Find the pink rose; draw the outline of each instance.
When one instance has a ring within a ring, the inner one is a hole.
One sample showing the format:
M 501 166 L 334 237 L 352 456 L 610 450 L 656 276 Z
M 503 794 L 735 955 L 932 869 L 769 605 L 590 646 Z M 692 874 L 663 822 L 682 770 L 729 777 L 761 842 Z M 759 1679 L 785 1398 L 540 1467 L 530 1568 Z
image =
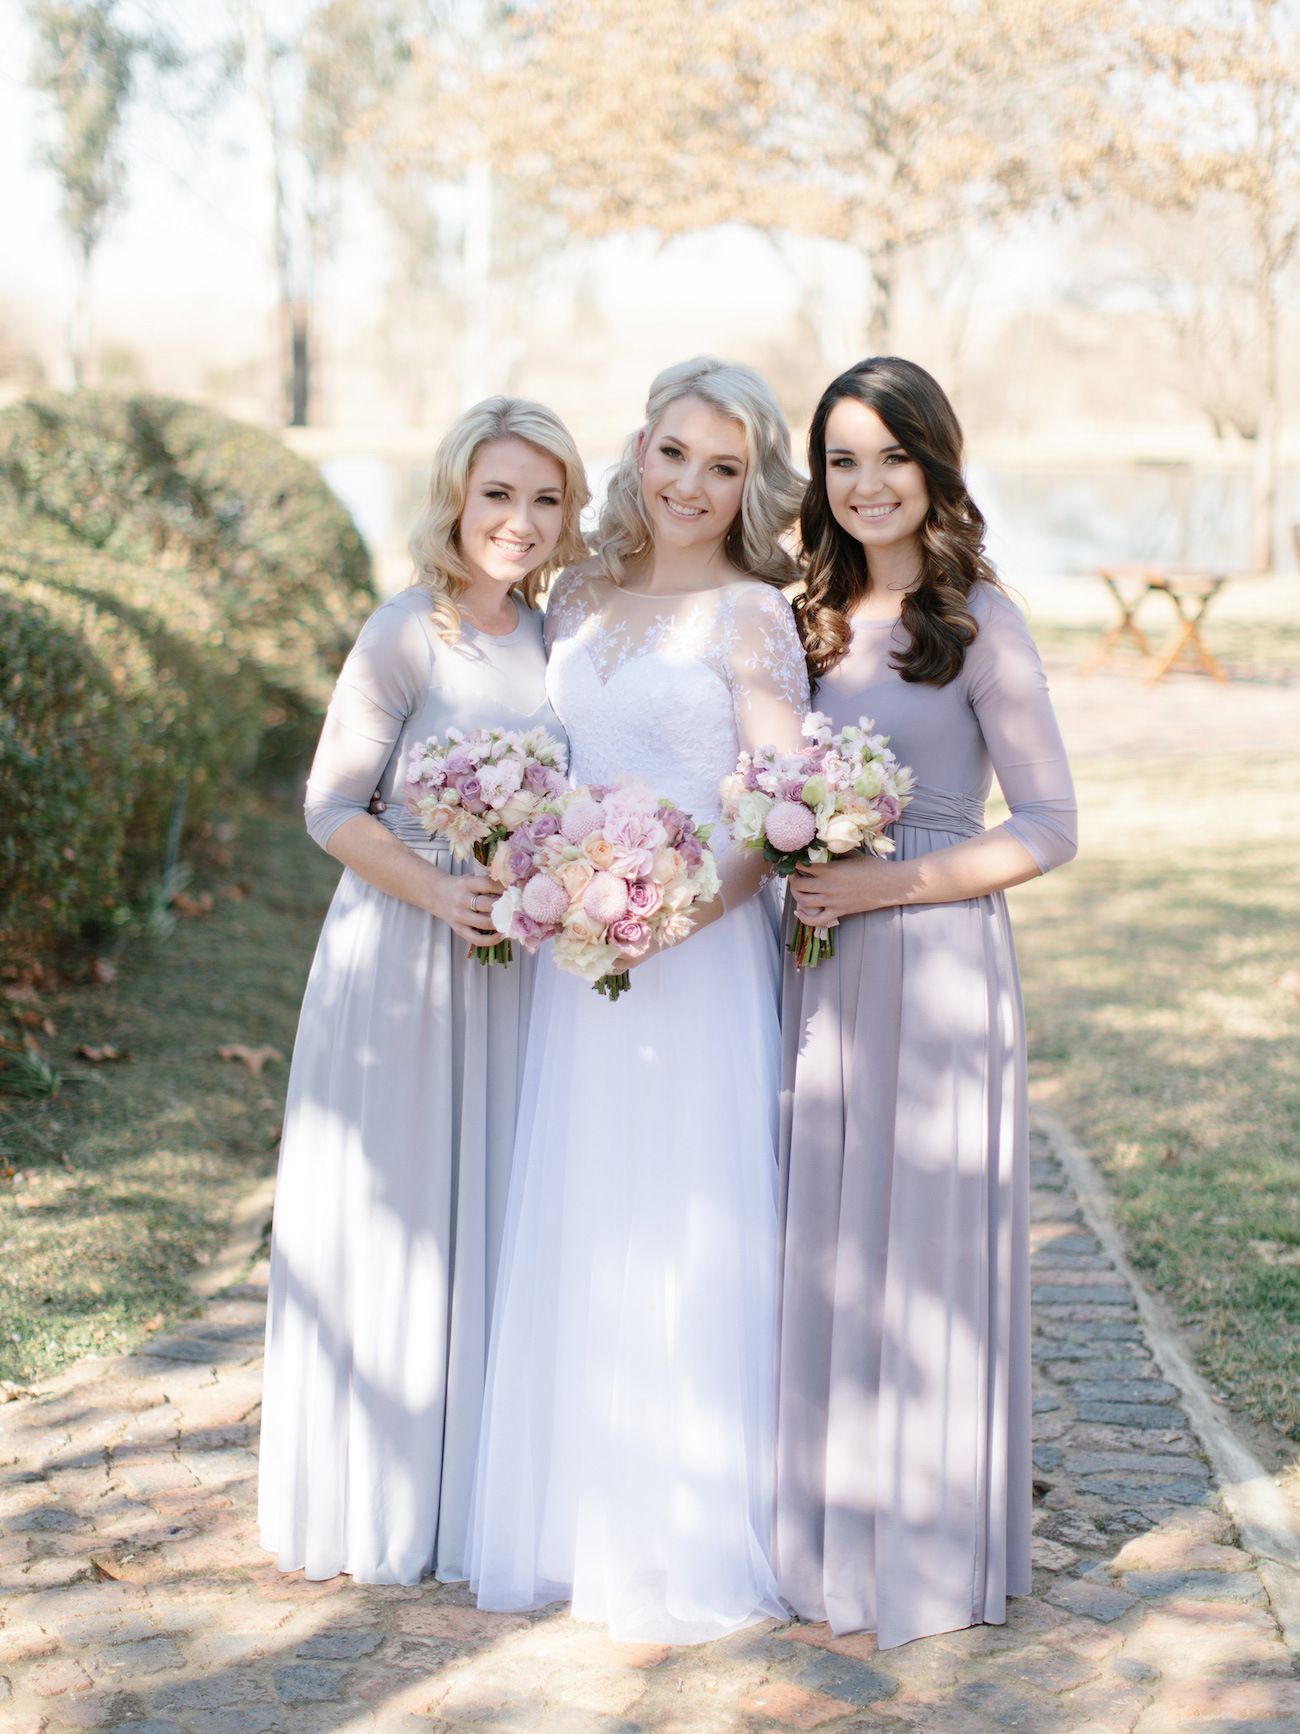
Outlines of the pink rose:
M 559 821 L 555 814 L 544 812 L 535 817 L 530 823 L 529 830 L 531 837 L 536 840 L 542 840 L 555 835 L 559 832 Z
M 608 938 L 623 951 L 630 953 L 639 953 L 647 947 L 651 939 L 651 930 L 649 924 L 638 917 L 628 914 L 616 920 L 610 926 Z
M 655 914 L 663 904 L 663 893 L 661 888 L 653 879 L 641 878 L 628 886 L 627 905 L 629 915 L 647 919 Z

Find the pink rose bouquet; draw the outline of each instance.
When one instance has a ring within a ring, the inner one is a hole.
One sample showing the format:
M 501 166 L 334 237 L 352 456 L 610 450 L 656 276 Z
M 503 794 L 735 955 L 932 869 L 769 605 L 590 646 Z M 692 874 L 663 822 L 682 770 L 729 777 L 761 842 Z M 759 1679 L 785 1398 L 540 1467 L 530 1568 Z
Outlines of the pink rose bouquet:
M 651 944 L 673 945 L 691 930 L 687 912 L 695 903 L 711 901 L 718 891 L 717 865 L 709 843 L 712 825 L 696 826 L 691 817 L 641 783 L 631 781 L 614 786 L 584 786 L 569 790 L 495 846 L 490 871 L 505 890 L 494 906 L 493 922 L 504 935 L 518 939 L 531 951 L 550 938 L 559 967 L 590 982 L 612 1000 L 630 988 L 629 972 L 617 968 L 621 957 L 644 954 Z
M 762 851 L 784 878 L 804 863 L 825 862 L 833 856 L 865 849 L 879 856 L 892 853 L 896 845 L 883 832 L 898 819 L 913 795 L 914 776 L 888 748 L 888 737 L 875 734 L 868 718 L 833 735 L 826 716 L 813 711 L 805 720 L 802 732 L 810 744 L 802 753 L 782 754 L 767 746 L 752 754 L 741 752 L 735 771 L 721 784 L 722 816 L 737 846 Z M 800 966 L 813 966 L 834 952 L 833 929 L 808 927 L 796 919 L 789 948 Z
M 407 810 L 417 817 L 430 836 L 447 843 L 455 860 L 462 862 L 472 856 L 486 867 L 499 841 L 566 792 L 567 749 L 541 727 L 521 733 L 498 728 L 480 728 L 466 732 L 450 727 L 443 743 L 434 738 L 412 745 L 408 756 L 404 801 Z M 508 963 L 512 957 L 509 939 L 490 946 L 475 946 L 471 952 L 481 963 Z

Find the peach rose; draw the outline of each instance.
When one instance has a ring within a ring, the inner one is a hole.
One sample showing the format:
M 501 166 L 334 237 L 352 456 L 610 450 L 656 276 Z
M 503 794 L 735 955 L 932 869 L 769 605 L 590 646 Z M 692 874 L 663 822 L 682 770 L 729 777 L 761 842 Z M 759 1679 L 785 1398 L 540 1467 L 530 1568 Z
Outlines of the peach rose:
M 563 933 L 570 940 L 580 945 L 587 945 L 601 938 L 600 931 L 584 912 L 579 908 L 566 918 L 563 924 Z
M 581 846 L 583 853 L 596 869 L 607 870 L 613 860 L 614 848 L 608 839 L 598 832 L 592 832 L 583 839 Z
M 862 831 L 857 821 L 846 812 L 833 815 L 826 825 L 823 840 L 828 850 L 834 854 L 841 854 L 853 851 L 861 845 Z
M 557 878 L 573 901 L 579 900 L 594 876 L 595 870 L 588 860 L 581 859 L 564 862 L 555 869 Z
M 649 875 L 656 883 L 667 885 L 682 873 L 684 865 L 682 857 L 675 849 L 665 848 L 656 855 Z
M 686 878 L 681 878 L 664 887 L 663 906 L 670 914 L 680 912 L 688 908 L 695 901 L 695 892 L 691 883 Z

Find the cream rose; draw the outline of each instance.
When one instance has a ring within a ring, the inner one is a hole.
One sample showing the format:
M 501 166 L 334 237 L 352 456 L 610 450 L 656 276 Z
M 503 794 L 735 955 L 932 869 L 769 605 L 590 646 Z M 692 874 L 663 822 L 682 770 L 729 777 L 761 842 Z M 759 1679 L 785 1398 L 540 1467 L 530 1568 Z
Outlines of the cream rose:
M 682 857 L 675 849 L 665 848 L 656 855 L 649 876 L 659 885 L 667 885 L 682 873 L 684 865 Z
M 862 828 L 852 815 L 845 813 L 835 814 L 828 822 L 822 838 L 828 850 L 833 854 L 841 854 L 853 851 L 862 844 Z

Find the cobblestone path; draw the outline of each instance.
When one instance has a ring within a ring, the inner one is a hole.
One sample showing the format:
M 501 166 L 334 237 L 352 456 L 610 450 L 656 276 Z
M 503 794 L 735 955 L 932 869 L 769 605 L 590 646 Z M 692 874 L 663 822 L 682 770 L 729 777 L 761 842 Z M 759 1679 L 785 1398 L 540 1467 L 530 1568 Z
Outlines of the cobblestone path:
M 1008 1621 L 877 1653 L 870 1636 L 833 1640 L 825 1627 L 768 1624 L 693 1650 L 618 1645 L 558 1609 L 527 1617 L 481 1614 L 457 1587 L 369 1588 L 280 1576 L 258 1548 L 253 1518 L 263 1290 L 256 1276 L 144 1355 L 77 1368 L 43 1393 L 0 1408 L 0 1727 L 8 1734 L 118 1727 L 136 1734 L 310 1734 L 331 1729 L 424 1732 L 481 1726 L 502 1734 L 617 1734 L 825 1728 L 829 1734 L 986 1734 L 997 1728 L 1044 1734 L 1278 1733 L 1300 1730 L 1300 1680 L 1249 1554 L 1239 1550 L 1172 1388 L 1162 1383 L 1144 1343 L 1131 1295 L 1082 1224 L 1061 1169 L 1040 1147 L 1034 1161 L 1036 1521 L 1034 1594 L 1013 1601 Z

